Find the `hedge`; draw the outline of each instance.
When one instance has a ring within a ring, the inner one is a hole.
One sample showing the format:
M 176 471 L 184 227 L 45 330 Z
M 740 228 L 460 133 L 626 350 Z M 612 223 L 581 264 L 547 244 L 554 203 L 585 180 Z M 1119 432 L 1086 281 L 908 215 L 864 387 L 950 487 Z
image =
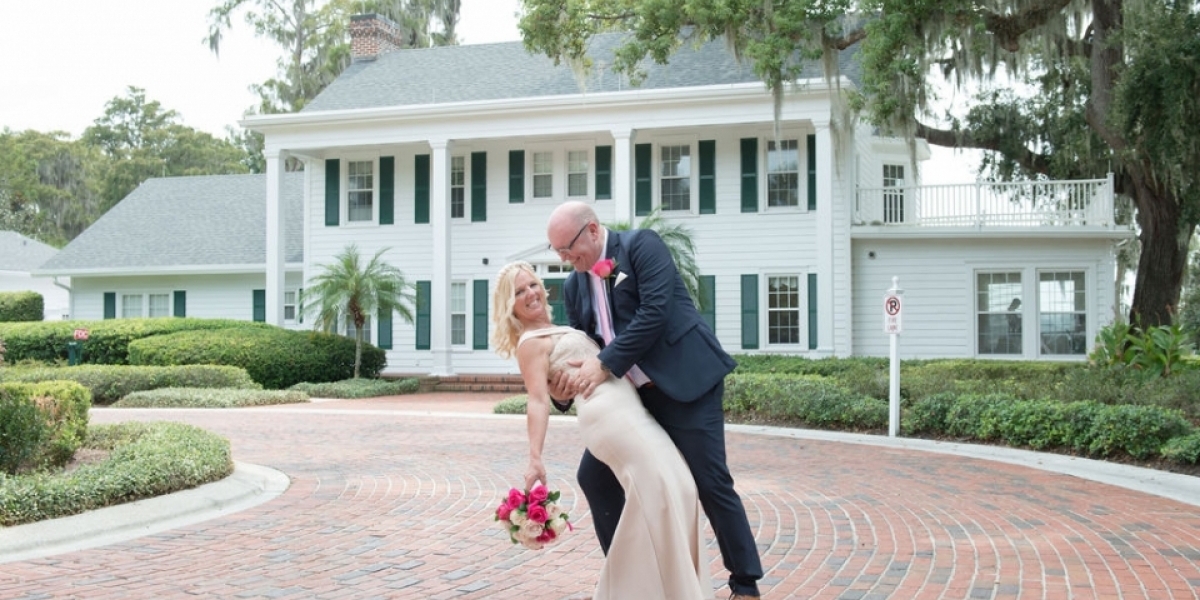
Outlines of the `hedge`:
M 52 381 L 39 383 L 0 383 L 0 471 L 11 474 L 24 470 L 61 466 L 69 462 L 86 436 L 91 399 L 87 389 L 74 382 Z
M 92 365 L 81 365 L 72 367 L 7 368 L 0 372 L 0 380 L 32 382 L 51 380 L 65 380 L 77 382 L 90 390 L 93 404 L 104 405 L 111 404 L 134 392 L 170 387 L 261 389 L 260 385 L 255 382 L 245 370 L 237 367 L 213 365 L 162 366 Z
M 74 332 L 78 329 L 88 329 L 89 337 L 83 344 L 83 362 L 94 364 L 128 364 L 128 347 L 131 341 L 148 337 L 189 330 L 244 329 L 265 329 L 274 327 L 267 324 L 229 319 L 211 319 L 163 317 L 159 318 L 113 319 L 94 321 L 45 321 L 34 323 L 0 323 L 0 337 L 6 344 L 6 362 L 35 361 L 50 363 L 68 360 L 68 343 L 75 341 Z
M 41 322 L 44 317 L 44 299 L 41 294 L 31 291 L 24 291 L 20 292 L 0 292 L 0 322 Z

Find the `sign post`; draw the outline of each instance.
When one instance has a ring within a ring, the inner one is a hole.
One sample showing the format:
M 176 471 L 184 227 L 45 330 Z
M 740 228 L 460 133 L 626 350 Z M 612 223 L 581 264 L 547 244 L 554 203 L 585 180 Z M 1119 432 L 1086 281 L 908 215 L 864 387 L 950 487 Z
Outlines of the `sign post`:
M 895 437 L 899 434 L 900 416 L 900 380 L 898 350 L 898 336 L 902 330 L 902 300 L 903 290 L 898 287 L 898 277 L 892 277 L 892 287 L 884 294 L 884 332 L 889 334 L 890 340 L 889 428 L 889 437 Z

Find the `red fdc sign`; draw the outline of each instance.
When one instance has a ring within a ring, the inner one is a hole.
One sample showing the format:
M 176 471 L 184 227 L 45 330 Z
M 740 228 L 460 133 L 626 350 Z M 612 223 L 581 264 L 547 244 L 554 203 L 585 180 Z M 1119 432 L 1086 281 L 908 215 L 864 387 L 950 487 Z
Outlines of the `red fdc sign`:
M 89 331 L 86 329 L 74 329 L 74 340 L 87 340 L 89 336 Z

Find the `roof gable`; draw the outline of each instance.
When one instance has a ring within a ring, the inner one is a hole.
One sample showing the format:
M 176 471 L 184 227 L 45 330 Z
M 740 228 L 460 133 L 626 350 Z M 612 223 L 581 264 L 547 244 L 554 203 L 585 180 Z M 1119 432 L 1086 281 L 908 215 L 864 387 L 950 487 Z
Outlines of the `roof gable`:
M 13 231 L 0 231 L 0 271 L 30 272 L 34 270 L 59 252 L 56 248 Z
M 261 174 L 161 178 L 148 179 L 41 267 L 42 271 L 127 271 L 141 269 L 150 270 L 202 266 L 231 267 L 266 264 L 266 176 Z M 285 205 L 287 246 L 284 259 L 288 262 L 302 262 L 302 191 L 303 173 L 286 173 L 283 179 L 280 198 Z

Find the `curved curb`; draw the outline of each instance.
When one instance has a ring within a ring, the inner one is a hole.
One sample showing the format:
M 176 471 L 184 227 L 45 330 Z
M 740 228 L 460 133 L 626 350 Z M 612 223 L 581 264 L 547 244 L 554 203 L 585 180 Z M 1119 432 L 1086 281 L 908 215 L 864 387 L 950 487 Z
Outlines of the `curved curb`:
M 43 557 L 110 544 L 193 524 L 263 504 L 279 496 L 291 485 L 287 475 L 274 469 L 235 461 L 235 471 L 224 479 L 179 492 L 103 508 L 76 515 L 22 525 L 0 528 L 0 564 Z

